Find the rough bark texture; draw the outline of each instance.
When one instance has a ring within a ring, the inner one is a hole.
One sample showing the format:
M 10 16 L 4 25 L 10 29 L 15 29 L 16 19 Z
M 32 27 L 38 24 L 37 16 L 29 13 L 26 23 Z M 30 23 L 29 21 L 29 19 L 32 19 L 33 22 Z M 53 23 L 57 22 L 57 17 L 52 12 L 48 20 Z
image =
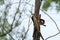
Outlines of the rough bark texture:
M 35 13 L 32 17 L 32 18 L 34 25 L 34 29 L 33 36 L 33 40 L 40 40 L 40 17 L 39 16 L 35 16 Z
M 41 7 L 41 0 L 35 0 L 35 14 L 38 15 L 39 15 L 40 5 Z
M 34 24 L 34 29 L 33 36 L 33 40 L 40 40 L 40 20 L 39 11 L 41 3 L 41 0 L 35 0 L 35 11 L 32 17 L 32 20 Z

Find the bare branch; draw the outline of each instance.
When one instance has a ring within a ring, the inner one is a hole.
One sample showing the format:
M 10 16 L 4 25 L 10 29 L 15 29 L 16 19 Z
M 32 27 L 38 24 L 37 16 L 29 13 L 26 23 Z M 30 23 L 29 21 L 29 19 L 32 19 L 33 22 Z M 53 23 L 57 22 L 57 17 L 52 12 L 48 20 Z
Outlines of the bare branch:
M 32 22 L 30 24 L 30 17 L 28 23 L 28 28 L 26 32 L 25 31 L 25 36 L 21 39 L 24 40 L 25 39 L 27 34 L 29 30 L 29 28 Z
M 45 40 L 49 39 L 50 38 L 58 35 L 59 33 L 60 35 L 60 31 L 57 24 L 54 19 L 43 10 L 42 9 L 40 10 L 44 12 L 44 14 L 45 14 L 53 21 L 57 28 L 57 29 L 59 32 L 53 35 L 46 38 Z
M 58 36 L 56 35 L 60 34 L 60 32 L 59 32 L 54 35 L 50 36 L 45 39 L 46 40 L 53 37 Z
M 40 10 L 44 12 L 44 14 L 45 14 L 53 21 L 57 28 L 60 33 L 60 29 L 59 29 L 57 24 L 54 19 L 43 10 L 42 9 Z

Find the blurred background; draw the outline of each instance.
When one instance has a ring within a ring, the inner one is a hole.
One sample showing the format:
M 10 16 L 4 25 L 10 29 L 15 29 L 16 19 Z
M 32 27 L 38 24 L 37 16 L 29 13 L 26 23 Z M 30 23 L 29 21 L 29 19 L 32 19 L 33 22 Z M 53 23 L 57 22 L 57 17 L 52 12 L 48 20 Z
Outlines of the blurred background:
M 33 40 L 33 36 L 32 38 L 34 28 L 33 23 L 31 19 L 32 14 L 34 14 L 35 0 L 0 0 L 0 40 Z M 42 3 L 40 9 L 41 18 L 45 20 L 45 23 L 46 27 L 41 25 L 41 32 L 44 38 L 44 39 L 49 40 L 60 40 L 60 26 L 59 28 L 60 24 L 60 0 L 42 0 Z M 49 16 L 53 18 L 56 23 L 56 24 L 54 23 Z M 46 13 L 49 15 L 48 17 L 45 13 Z M 51 36 L 52 36 L 54 37 L 48 38 Z M 57 23 L 58 27 L 56 26 Z M 53 36 L 54 34 L 55 36 Z M 42 39 L 41 38 L 41 40 L 42 40 Z

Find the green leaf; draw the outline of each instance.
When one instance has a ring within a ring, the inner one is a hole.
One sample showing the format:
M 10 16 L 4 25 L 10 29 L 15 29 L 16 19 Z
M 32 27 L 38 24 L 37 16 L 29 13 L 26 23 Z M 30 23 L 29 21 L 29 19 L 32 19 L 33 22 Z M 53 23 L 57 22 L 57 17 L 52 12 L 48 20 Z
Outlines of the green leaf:
M 4 12 L 4 16 L 7 16 L 7 12 L 5 10 Z
M 0 5 L 3 4 L 4 4 L 4 0 L 0 0 Z
M 1 21 L 1 16 L 0 18 L 0 23 Z
M 47 10 L 50 5 L 51 4 L 47 1 L 46 1 L 43 6 L 42 8 L 45 10 Z
M 15 23 L 15 27 L 19 25 L 19 22 L 17 20 Z

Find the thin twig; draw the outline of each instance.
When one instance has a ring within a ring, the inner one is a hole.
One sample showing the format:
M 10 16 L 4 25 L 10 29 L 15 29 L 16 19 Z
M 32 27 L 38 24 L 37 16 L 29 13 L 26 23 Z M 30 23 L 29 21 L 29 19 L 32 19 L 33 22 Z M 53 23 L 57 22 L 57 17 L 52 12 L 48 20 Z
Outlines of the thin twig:
M 40 10 L 44 12 L 44 14 L 45 14 L 53 21 L 57 28 L 60 33 L 60 29 L 59 29 L 57 24 L 54 19 L 43 10 L 42 9 Z
M 45 14 L 54 22 L 57 28 L 57 29 L 59 32 L 54 35 L 50 36 L 45 39 L 46 40 L 50 38 L 58 35 L 59 33 L 60 35 L 60 31 L 57 24 L 54 19 L 43 10 L 42 9 L 40 10 L 44 12 L 44 14 Z
M 16 40 L 8 33 L 12 31 L 9 30 L 9 32 L 6 30 L 4 26 L 5 26 L 6 18 L 7 14 L 6 17 L 4 14 L 4 17 L 3 28 L 6 32 L 6 34 L 4 36 L 7 34 L 14 40 Z M 7 8 L 4 9 L 7 9 L 9 4 L 5 7 Z M 5 10 L 4 13 L 7 13 L 7 11 Z
M 54 35 L 50 36 L 45 39 L 46 40 L 50 38 L 58 35 L 59 33 L 60 35 L 60 32 L 59 32 Z
M 13 26 L 13 22 L 14 23 L 17 12 L 18 11 L 19 11 L 20 4 L 21 0 L 19 2 L 19 4 L 17 10 L 15 13 L 13 21 L 11 25 L 12 26 Z
M 25 39 L 27 34 L 29 30 L 29 28 L 32 22 L 30 24 L 30 17 L 28 23 L 28 28 L 26 32 L 25 31 L 25 36 L 21 39 L 24 40 Z

